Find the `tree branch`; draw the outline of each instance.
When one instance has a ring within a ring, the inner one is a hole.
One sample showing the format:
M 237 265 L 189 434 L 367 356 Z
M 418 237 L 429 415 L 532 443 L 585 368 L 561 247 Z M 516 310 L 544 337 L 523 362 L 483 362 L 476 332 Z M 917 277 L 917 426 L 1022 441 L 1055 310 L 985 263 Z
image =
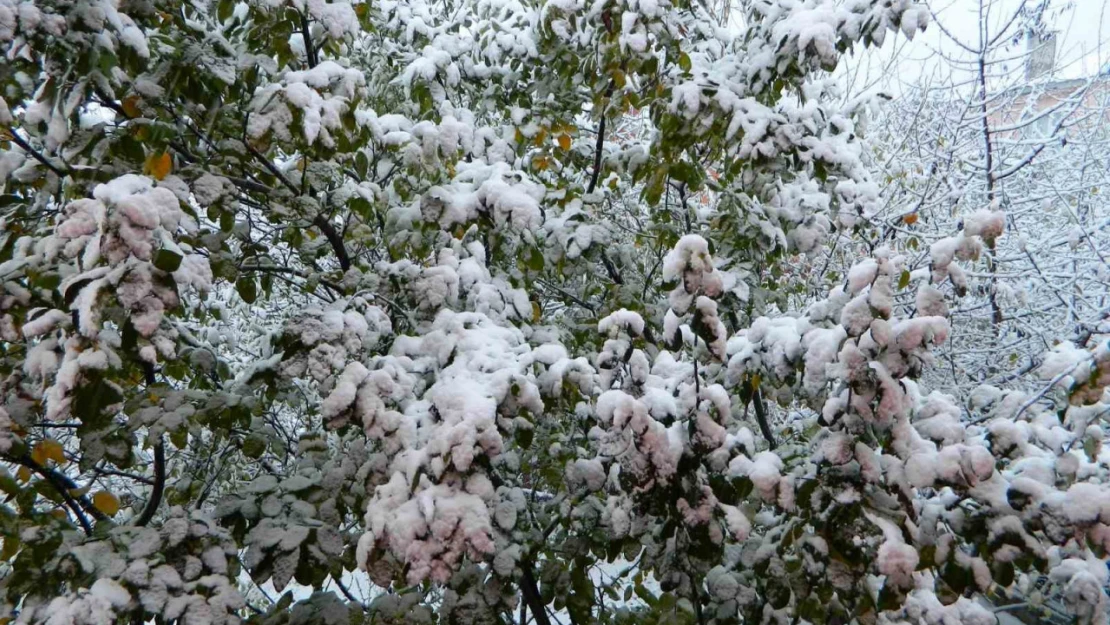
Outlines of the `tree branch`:
M 312 223 L 317 226 L 328 240 L 331 245 L 341 267 L 345 271 L 349 270 L 351 266 L 351 262 L 342 237 L 328 219 L 321 214 L 316 216 Z
M 36 160 L 49 169 L 59 177 L 65 177 L 66 172 L 52 163 L 42 154 L 33 148 L 30 144 L 25 141 L 15 132 L 14 128 L 8 128 L 8 134 L 12 141 L 21 147 L 24 151 L 28 153 Z
M 365 608 L 364 604 L 354 596 L 350 591 L 338 578 L 333 575 L 331 578 L 341 592 L 348 600 Z
M 154 444 L 154 484 L 150 498 L 134 525 L 139 526 L 145 526 L 152 520 L 162 500 L 166 477 L 165 454 L 163 438 L 160 436 Z
M 306 53 L 306 59 L 310 68 L 314 68 L 318 64 L 318 60 L 315 48 L 312 41 L 309 22 L 307 16 L 304 12 L 300 12 L 301 29 Z
M 597 138 L 595 146 L 595 152 L 592 172 L 590 181 L 587 188 L 587 193 L 593 193 L 599 178 L 606 127 L 606 120 L 604 110 L 603 110 L 597 133 Z
M 42 477 L 53 486 L 76 516 L 78 521 L 87 534 L 91 534 L 92 527 L 88 519 L 82 511 L 87 512 L 99 521 L 107 519 L 106 515 L 95 507 L 85 494 L 75 497 L 69 493 L 77 489 L 77 485 L 69 477 L 55 469 L 41 465 L 25 454 L 21 456 L 4 456 L 5 460 L 27 467 Z
M 612 281 L 619 285 L 623 285 L 623 279 L 620 273 L 608 256 L 604 249 L 601 249 L 600 254 L 603 264 Z
M 520 564 L 522 571 L 520 586 L 524 601 L 530 608 L 538 625 L 551 625 L 551 622 L 544 608 L 544 603 L 532 571 L 532 564 L 530 559 L 525 558 Z
M 322 214 L 316 216 L 311 223 L 318 227 L 330 243 L 343 271 L 350 270 L 351 262 L 342 237 L 330 222 Z M 294 195 L 301 195 L 296 187 L 275 165 L 248 142 L 244 140 L 244 144 L 252 155 Z
M 771 450 L 775 449 L 777 445 L 765 411 L 765 406 L 759 388 L 753 386 L 752 400 L 755 406 L 755 411 L 758 424 L 763 435 L 766 439 Z

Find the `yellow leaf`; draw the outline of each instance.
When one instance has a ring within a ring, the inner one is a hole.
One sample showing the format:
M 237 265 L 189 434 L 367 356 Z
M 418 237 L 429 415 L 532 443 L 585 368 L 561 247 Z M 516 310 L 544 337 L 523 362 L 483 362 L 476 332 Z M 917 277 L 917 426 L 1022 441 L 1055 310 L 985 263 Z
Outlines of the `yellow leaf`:
M 538 132 L 533 139 L 533 144 L 538 147 L 543 145 L 547 137 L 548 133 L 546 128 L 541 128 Z
M 62 445 L 57 441 L 51 439 L 47 439 L 40 442 L 33 447 L 31 454 L 32 459 L 39 465 L 45 465 L 48 460 L 54 460 L 56 464 L 61 464 L 66 461 Z
M 570 149 L 571 145 L 571 138 L 568 134 L 563 134 L 558 137 L 558 143 L 562 150 L 566 151 Z
M 107 516 L 113 516 L 120 510 L 120 503 L 118 498 L 114 495 L 106 491 L 99 491 L 93 495 L 92 500 L 93 505 Z
M 149 155 L 144 165 L 144 172 L 159 180 L 163 179 L 172 171 L 172 156 L 168 153 L 163 153 Z
M 26 483 L 30 482 L 31 477 L 31 473 L 28 467 L 22 466 L 17 470 L 17 477 L 21 482 Z
M 140 96 L 133 94 L 123 99 L 122 104 L 122 108 L 124 112 L 128 117 L 133 118 L 142 117 L 142 112 L 138 104 L 140 101 Z
M 537 301 L 532 301 L 532 305 L 533 319 L 534 322 L 539 322 L 541 318 L 542 311 L 540 306 Z
M 4 537 L 3 544 L 3 548 L 0 552 L 0 561 L 7 561 L 14 557 L 19 550 L 20 542 L 18 538 L 13 536 Z

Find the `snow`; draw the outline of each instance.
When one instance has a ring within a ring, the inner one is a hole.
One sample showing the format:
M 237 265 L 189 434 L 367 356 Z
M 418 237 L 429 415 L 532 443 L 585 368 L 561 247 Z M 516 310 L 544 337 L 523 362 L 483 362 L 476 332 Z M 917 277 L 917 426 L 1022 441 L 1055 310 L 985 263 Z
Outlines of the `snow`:
M 691 120 L 696 117 L 701 105 L 701 87 L 696 82 L 690 81 L 675 86 L 672 91 L 671 110 L 677 114 L 680 110 L 686 119 Z
M 848 274 L 848 292 L 853 295 L 857 294 L 872 283 L 876 278 L 879 266 L 877 262 L 873 259 L 865 259 L 851 268 Z
M 915 302 L 918 315 L 925 316 L 947 317 L 949 310 L 943 293 L 939 289 L 927 284 L 923 284 L 918 290 Z
M 102 578 L 94 582 L 89 591 L 91 597 L 106 602 L 114 608 L 124 608 L 131 600 L 131 596 L 124 587 L 117 582 L 109 579 Z
M 623 308 L 610 314 L 599 321 L 598 326 L 598 331 L 603 334 L 614 335 L 621 330 L 626 330 L 630 335 L 639 336 L 643 335 L 645 325 L 643 319 L 640 314 Z
M 323 26 L 329 37 L 333 39 L 341 39 L 348 36 L 356 36 L 359 32 L 359 20 L 350 2 L 341 1 L 325 2 L 325 0 L 307 0 L 306 4 L 309 14 Z
M 964 235 L 970 237 L 978 236 L 988 241 L 996 239 L 1003 234 L 1005 227 L 1005 216 L 1003 212 L 995 210 L 980 209 L 964 217 Z
M 880 573 L 887 576 L 892 583 L 902 587 L 911 586 L 913 574 L 919 562 L 919 555 L 913 547 L 900 541 L 887 540 L 879 548 L 876 559 L 876 564 Z
M 27 338 L 34 338 L 49 333 L 58 326 L 69 321 L 70 316 L 62 311 L 54 309 L 47 311 L 24 324 L 22 328 L 23 335 Z
M 757 491 L 763 499 L 773 501 L 781 476 L 781 471 L 784 466 L 782 459 L 776 454 L 770 451 L 762 451 L 751 459 L 743 455 L 738 455 L 730 462 L 728 470 L 730 475 L 738 477 L 747 477 L 751 479 Z
M 664 280 L 672 280 L 684 276 L 686 272 L 707 273 L 713 272 L 714 268 L 708 252 L 708 242 L 699 235 L 685 235 L 678 242 L 672 251 L 668 253 L 664 261 L 663 270 Z
M 1088 524 L 1097 521 L 1101 518 L 1105 521 L 1110 520 L 1110 493 L 1096 484 L 1079 482 L 1071 485 L 1065 493 L 1063 509 L 1072 523 L 1079 524 Z
M 601 489 L 605 483 L 607 474 L 601 462 L 596 459 L 578 459 L 572 462 L 568 462 L 565 473 L 568 484 L 575 488 L 583 486 L 590 491 L 596 491 Z

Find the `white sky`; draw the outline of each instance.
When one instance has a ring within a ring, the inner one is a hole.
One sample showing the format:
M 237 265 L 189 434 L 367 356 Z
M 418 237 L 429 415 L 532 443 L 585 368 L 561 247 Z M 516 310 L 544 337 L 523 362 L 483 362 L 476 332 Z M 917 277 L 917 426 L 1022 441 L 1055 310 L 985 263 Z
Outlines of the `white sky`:
M 961 65 L 974 57 L 960 46 L 979 47 L 979 0 L 927 0 L 933 16 L 928 29 L 909 42 L 902 34 L 889 33 L 881 50 L 855 54 L 842 64 L 842 71 L 851 83 L 850 92 L 857 93 L 871 89 L 880 89 L 896 95 L 907 84 L 936 83 L 945 77 L 960 82 Z M 1057 35 L 1057 59 L 1054 78 L 1088 77 L 1110 68 L 1110 0 L 1050 0 L 1045 22 Z M 982 0 L 988 8 L 987 19 L 991 38 L 1006 25 L 1019 7 L 1037 4 L 1038 0 Z M 1001 51 L 996 58 L 1008 57 L 992 69 L 997 72 L 1007 72 L 1006 84 L 1022 80 L 1023 59 L 1019 58 L 1027 47 L 1023 39 Z M 1021 34 L 1015 26 L 1009 26 L 1007 33 Z

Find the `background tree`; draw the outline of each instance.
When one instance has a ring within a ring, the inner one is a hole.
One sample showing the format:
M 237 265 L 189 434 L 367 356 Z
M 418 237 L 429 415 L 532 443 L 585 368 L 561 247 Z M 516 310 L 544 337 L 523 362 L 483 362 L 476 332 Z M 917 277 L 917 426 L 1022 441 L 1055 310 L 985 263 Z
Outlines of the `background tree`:
M 866 249 L 894 240 L 915 259 L 909 269 L 923 269 L 948 250 L 931 247 L 960 228 L 963 221 L 982 208 L 1005 213 L 1005 233 L 968 272 L 952 276 L 950 287 L 961 298 L 953 314 L 953 335 L 941 352 L 948 365 L 937 369 L 933 382 L 971 390 L 980 383 L 1022 383 L 1025 374 L 1040 365 L 1043 352 L 1065 337 L 1087 345 L 1093 335 L 1106 331 L 1107 310 L 1103 285 L 1108 274 L 1106 224 L 1108 209 L 1104 192 L 1110 86 L 1104 67 L 1094 75 L 1072 80 L 1059 80 L 1052 64 L 1062 62 L 1054 48 L 1062 46 L 1045 24 L 1062 9 L 1055 2 L 1008 4 L 984 0 L 970 4 L 978 7 L 978 37 L 967 42 L 938 23 L 951 52 L 940 58 L 936 71 L 905 87 L 905 93 L 875 108 L 868 129 L 877 176 L 886 182 L 880 209 L 866 220 L 866 227 L 844 236 L 844 245 L 831 266 L 842 274 L 860 248 L 850 240 L 862 231 Z

